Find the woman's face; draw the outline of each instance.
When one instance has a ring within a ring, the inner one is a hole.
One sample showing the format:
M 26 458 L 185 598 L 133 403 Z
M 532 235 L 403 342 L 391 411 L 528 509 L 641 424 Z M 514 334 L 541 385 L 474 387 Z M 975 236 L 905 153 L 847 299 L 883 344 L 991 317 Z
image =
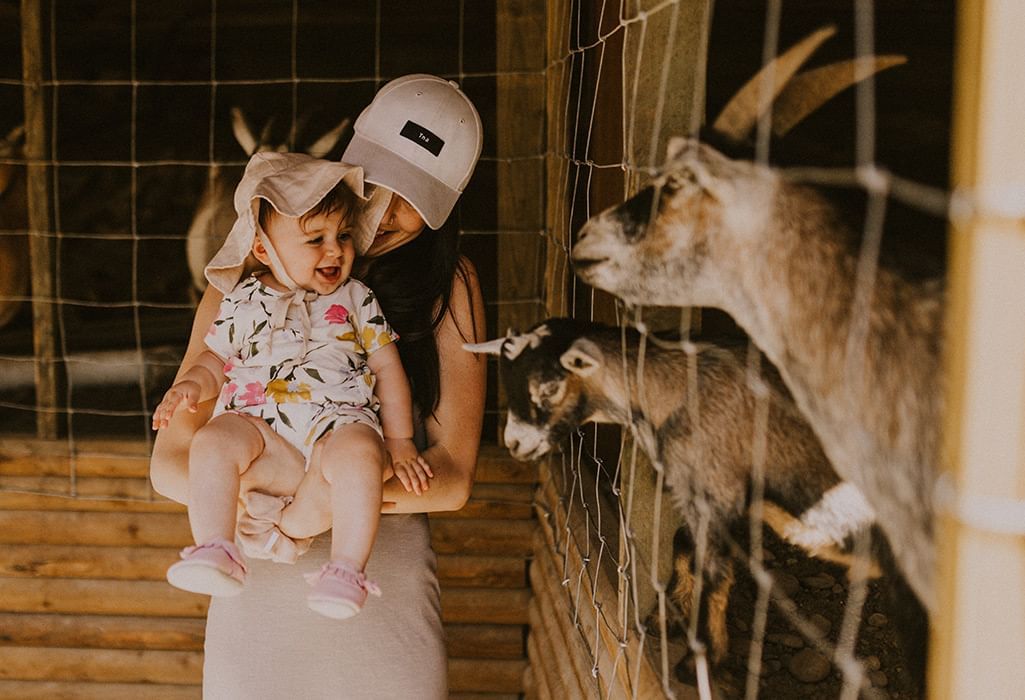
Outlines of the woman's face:
M 375 239 L 364 255 L 374 257 L 391 251 L 413 240 L 420 235 L 426 226 L 424 220 L 412 205 L 398 194 L 393 194 L 389 205 L 380 221 Z

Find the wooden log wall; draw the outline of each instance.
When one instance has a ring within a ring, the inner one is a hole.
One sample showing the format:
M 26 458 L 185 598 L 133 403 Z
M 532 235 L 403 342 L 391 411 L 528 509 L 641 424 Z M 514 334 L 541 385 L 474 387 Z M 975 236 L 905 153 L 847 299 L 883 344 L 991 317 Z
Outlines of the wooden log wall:
M 207 598 L 179 591 L 164 581 L 164 572 L 181 547 L 192 543 L 184 508 L 157 496 L 149 501 L 147 446 L 135 441 L 80 441 L 72 466 L 63 443 L 5 438 L 0 445 L 0 699 L 100 698 L 199 699 Z M 449 655 L 449 682 L 452 699 L 512 699 L 522 694 L 526 665 L 525 639 L 531 595 L 526 572 L 537 530 L 532 506 L 536 470 L 511 460 L 503 450 L 493 447 L 482 450 L 471 500 L 462 511 L 431 515 L 432 542 L 436 550 Z

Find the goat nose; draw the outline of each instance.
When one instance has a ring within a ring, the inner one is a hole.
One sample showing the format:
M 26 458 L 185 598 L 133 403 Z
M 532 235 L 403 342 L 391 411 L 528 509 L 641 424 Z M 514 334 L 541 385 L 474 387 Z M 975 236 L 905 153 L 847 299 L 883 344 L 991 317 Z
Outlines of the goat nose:
M 518 451 L 519 444 L 519 440 L 515 438 L 510 436 L 506 436 L 505 441 L 506 446 L 510 452 L 515 453 Z

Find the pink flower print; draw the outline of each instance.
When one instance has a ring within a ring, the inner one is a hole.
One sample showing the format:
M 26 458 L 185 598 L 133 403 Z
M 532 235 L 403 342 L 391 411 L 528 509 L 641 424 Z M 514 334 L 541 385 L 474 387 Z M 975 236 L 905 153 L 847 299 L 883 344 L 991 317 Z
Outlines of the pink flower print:
M 346 322 L 348 317 L 349 313 L 344 306 L 337 304 L 332 304 L 326 311 L 324 315 L 324 320 L 330 323 L 342 324 Z
M 229 404 L 238 388 L 234 382 L 229 382 L 222 387 L 219 401 L 225 405 Z
M 263 386 L 257 382 L 251 382 L 246 385 L 246 389 L 245 393 L 241 394 L 239 398 L 244 406 L 251 406 L 264 404 L 266 400 Z
M 229 358 L 223 366 L 222 373 L 226 375 L 230 373 L 234 368 L 232 361 Z

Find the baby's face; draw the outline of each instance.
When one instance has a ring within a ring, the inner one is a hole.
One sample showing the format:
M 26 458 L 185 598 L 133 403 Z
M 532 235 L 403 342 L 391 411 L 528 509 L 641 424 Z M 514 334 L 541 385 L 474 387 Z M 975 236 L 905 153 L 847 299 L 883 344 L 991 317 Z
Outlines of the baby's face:
M 349 277 L 355 256 L 355 251 L 351 235 L 351 223 L 339 211 L 306 218 L 303 222 L 299 219 L 275 214 L 270 218 L 266 232 L 286 271 L 296 284 L 305 289 L 326 295 L 339 288 Z

